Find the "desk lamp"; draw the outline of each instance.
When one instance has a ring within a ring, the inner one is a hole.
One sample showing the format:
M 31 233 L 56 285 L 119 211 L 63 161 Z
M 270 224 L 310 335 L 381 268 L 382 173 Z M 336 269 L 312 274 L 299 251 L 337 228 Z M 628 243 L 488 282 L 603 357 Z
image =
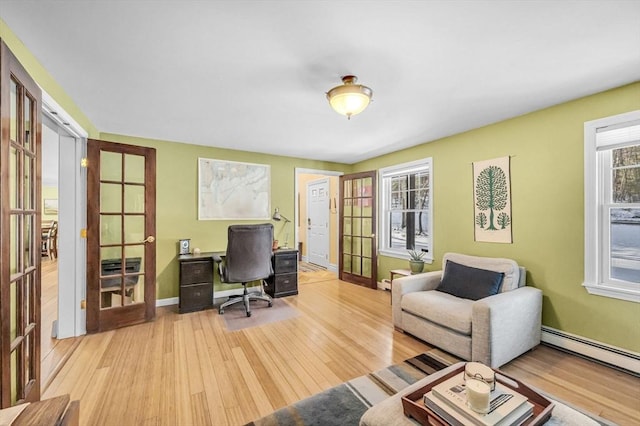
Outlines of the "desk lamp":
M 283 231 L 285 231 L 288 223 L 291 222 L 287 217 L 283 215 L 279 212 L 279 208 L 276 207 L 274 213 L 272 217 L 273 220 L 278 221 L 284 220 L 285 222 L 284 226 L 283 227 Z M 289 235 L 287 231 L 285 234 L 285 242 L 283 247 L 281 248 L 288 248 L 288 237 Z

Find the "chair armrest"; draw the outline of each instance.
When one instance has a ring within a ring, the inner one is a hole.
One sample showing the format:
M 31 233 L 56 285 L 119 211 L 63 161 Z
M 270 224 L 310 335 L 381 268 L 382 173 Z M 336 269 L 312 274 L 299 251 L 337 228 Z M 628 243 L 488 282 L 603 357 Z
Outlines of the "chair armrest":
M 541 333 L 542 293 L 539 289 L 531 287 L 522 287 L 513 290 L 497 294 L 474 302 L 472 306 L 472 360 L 497 368 L 540 343 Z
M 224 265 L 224 260 L 221 256 L 217 254 L 213 254 L 212 257 L 214 261 L 217 265 L 218 271 L 220 278 L 221 282 L 225 282 Z
M 398 278 L 393 280 L 391 292 L 393 321 L 395 327 L 402 329 L 402 325 L 401 316 L 402 312 L 401 303 L 402 297 L 406 294 L 414 292 L 433 290 L 439 285 L 443 271 L 434 271 Z

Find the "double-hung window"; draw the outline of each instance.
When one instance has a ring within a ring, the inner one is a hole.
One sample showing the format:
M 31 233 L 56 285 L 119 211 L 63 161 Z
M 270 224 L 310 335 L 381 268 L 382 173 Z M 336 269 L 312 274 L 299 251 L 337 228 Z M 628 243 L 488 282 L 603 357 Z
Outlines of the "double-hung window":
M 429 263 L 433 262 L 432 189 L 432 158 L 424 159 L 385 168 L 379 170 L 380 194 L 380 211 L 379 252 L 384 255 L 408 259 L 408 250 L 413 250 L 425 252 L 424 260 Z
M 585 123 L 585 286 L 589 293 L 640 302 L 640 111 L 635 111 Z

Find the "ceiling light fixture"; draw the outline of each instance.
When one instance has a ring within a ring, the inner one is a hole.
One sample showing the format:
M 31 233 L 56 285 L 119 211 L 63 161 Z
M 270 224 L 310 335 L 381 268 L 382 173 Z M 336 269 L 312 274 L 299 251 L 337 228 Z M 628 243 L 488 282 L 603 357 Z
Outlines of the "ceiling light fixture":
M 359 114 L 367 107 L 371 100 L 372 94 L 372 90 L 368 87 L 356 83 L 358 77 L 351 75 L 347 75 L 342 77 L 343 84 L 332 88 L 326 95 L 331 107 L 340 114 L 346 115 L 349 120 L 352 115 Z

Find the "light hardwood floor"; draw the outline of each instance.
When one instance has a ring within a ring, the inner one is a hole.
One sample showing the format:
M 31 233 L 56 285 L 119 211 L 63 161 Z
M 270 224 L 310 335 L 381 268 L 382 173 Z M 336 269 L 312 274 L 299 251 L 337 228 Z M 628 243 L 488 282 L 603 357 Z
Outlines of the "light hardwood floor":
M 226 331 L 223 318 L 214 310 L 178 315 L 175 307 L 159 308 L 155 322 L 84 337 L 70 358 L 44 393 L 45 398 L 67 393 L 81 401 L 81 425 L 131 425 L 135 424 L 164 425 L 232 425 L 243 424 L 342 382 L 406 359 L 431 348 L 426 343 L 393 330 L 389 293 L 340 282 L 325 271 L 324 275 L 300 275 L 299 295 L 286 298 L 287 302 L 302 313 L 296 318 L 233 332 Z M 505 371 L 561 398 L 624 425 L 640 423 L 640 379 L 543 346 L 504 367 Z
M 58 273 L 57 259 L 51 260 L 43 256 L 41 266 L 41 379 L 41 389 L 45 389 L 55 374 L 62 366 L 71 353 L 79 343 L 82 338 L 74 339 L 55 339 L 51 337 L 53 323 L 57 318 L 58 286 Z

